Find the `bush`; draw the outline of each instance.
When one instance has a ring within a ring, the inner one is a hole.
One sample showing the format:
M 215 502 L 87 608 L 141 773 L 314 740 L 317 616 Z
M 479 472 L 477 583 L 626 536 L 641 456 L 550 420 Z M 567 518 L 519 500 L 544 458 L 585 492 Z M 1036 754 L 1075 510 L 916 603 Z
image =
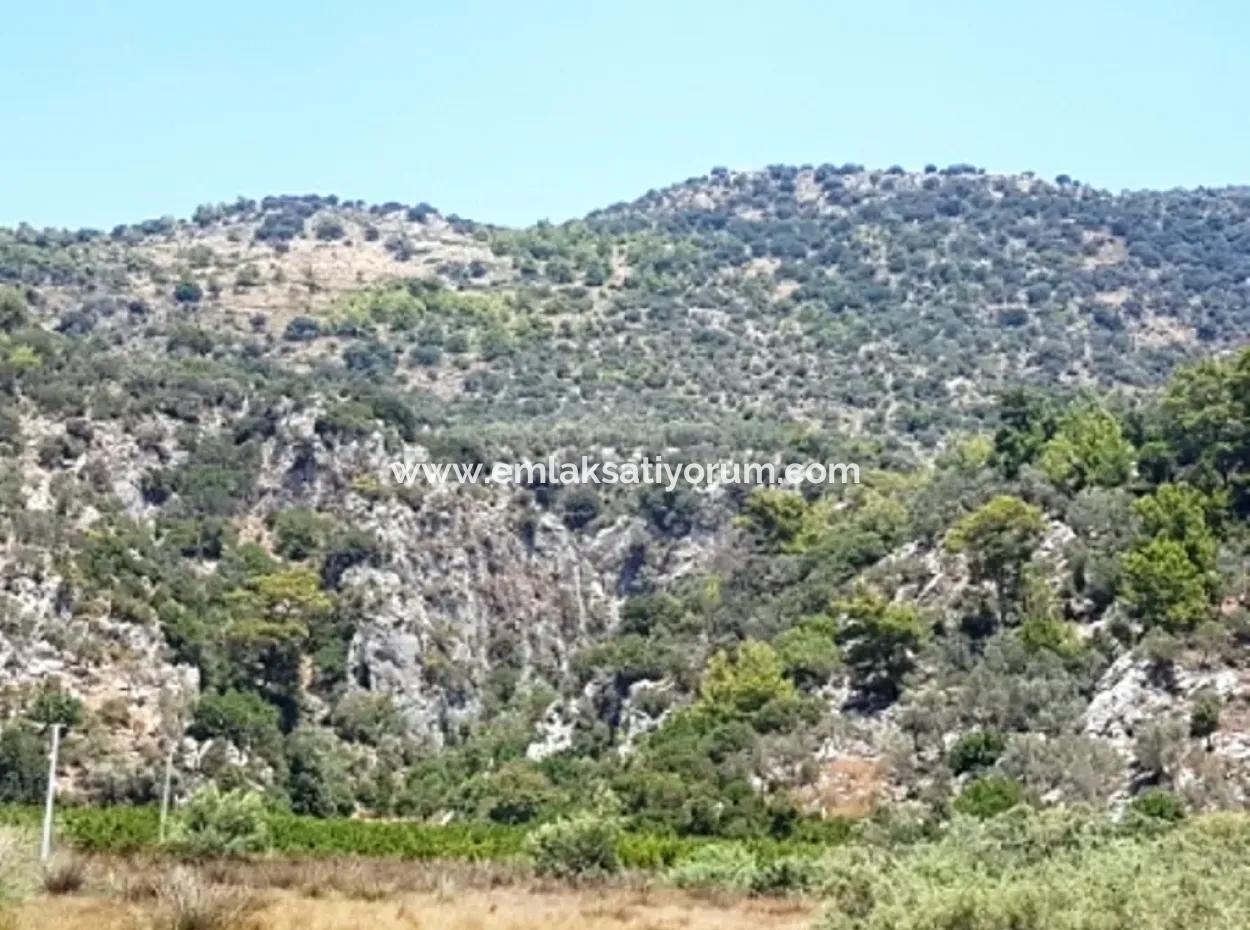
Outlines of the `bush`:
M 39 736 L 26 727 L 11 725 L 0 732 L 0 803 L 37 803 L 42 800 L 47 780 L 44 743 Z
M 680 888 L 701 887 L 720 887 L 740 891 L 752 890 L 760 879 L 760 869 L 755 856 L 739 843 L 716 843 L 702 847 L 689 858 L 670 868 L 666 874 L 666 880 Z
M 1205 690 L 1196 697 L 1190 714 L 1190 734 L 1196 738 L 1206 738 L 1214 734 L 1219 728 L 1222 709 L 1222 700 L 1218 694 L 1210 690 Z
M 614 821 L 592 814 L 581 814 L 539 827 L 526 839 L 525 848 L 538 874 L 560 878 L 580 878 L 610 875 L 619 871 L 620 865 L 616 848 L 620 832 Z
M 1151 789 L 1134 798 L 1130 805 L 1130 822 L 1136 826 L 1142 826 L 1177 823 L 1183 819 L 1186 814 L 1184 801 L 1172 792 L 1162 789 Z
M 175 301 L 182 304 L 190 304 L 197 303 L 202 299 L 203 293 L 202 287 L 194 281 L 185 280 L 178 283 L 175 288 L 173 294 Z
M 44 865 L 42 875 L 42 886 L 45 892 L 51 895 L 71 894 L 77 892 L 83 887 L 86 877 L 86 869 L 85 862 L 75 854 L 68 852 L 58 852 Z
M 347 693 L 338 703 L 331 713 L 331 726 L 343 740 L 377 746 L 389 737 L 401 737 L 405 732 L 405 724 L 390 695 L 362 692 Z
M 194 857 L 217 856 L 237 856 L 266 851 L 270 844 L 265 808 L 260 795 L 242 790 L 221 792 L 214 786 L 208 786 L 196 792 L 188 801 L 173 824 L 170 845 L 178 854 Z
M 324 241 L 330 241 L 343 238 L 346 233 L 344 225 L 338 217 L 327 217 L 318 221 L 314 228 L 314 233 L 317 239 Z
M 573 530 L 579 530 L 585 527 L 599 515 L 601 504 L 597 493 L 589 487 L 576 487 L 564 493 L 562 500 L 563 519 L 566 526 Z
M 992 767 L 1003 753 L 1005 746 L 1005 742 L 1002 736 L 995 732 L 978 731 L 966 734 L 950 749 L 948 760 L 953 773 L 959 774 Z
M 283 339 L 290 341 L 309 341 L 319 337 L 321 330 L 317 321 L 307 316 L 296 316 L 287 323 L 283 333 Z
M 832 904 L 819 925 L 824 930 L 1068 930 L 1097 927 L 1106 930 L 1169 930 L 1184 927 L 1230 930 L 1250 923 L 1250 865 L 1245 856 L 1249 836 L 1245 817 L 1214 816 L 1162 833 L 1126 837 L 1094 826 L 1090 820 L 1023 812 L 983 824 L 956 823 L 941 839 L 892 850 L 851 847 L 833 850 L 822 863 L 824 886 Z
M 988 775 L 970 782 L 955 800 L 953 806 L 956 811 L 979 819 L 994 817 L 1011 809 L 1022 803 L 1024 799 L 1023 787 L 1013 779 L 997 775 Z
M 254 693 L 229 690 L 222 693 L 206 693 L 195 706 L 192 734 L 201 739 L 223 737 L 242 748 L 272 746 L 280 737 L 278 709 Z
M 288 763 L 287 790 L 291 803 L 291 808 L 295 813 L 324 817 L 346 816 L 355 810 L 354 786 L 344 756 L 345 747 L 332 732 L 310 727 L 302 727 L 291 735 L 287 748 Z
M 154 930 L 233 930 L 244 925 L 246 918 L 257 906 L 257 899 L 249 890 L 210 884 L 194 871 L 183 866 L 172 870 L 157 885 L 157 907 L 153 924 Z
M 760 865 L 750 885 L 752 893 L 763 894 L 802 893 L 814 890 L 820 882 L 822 870 L 818 861 L 808 856 L 790 855 Z

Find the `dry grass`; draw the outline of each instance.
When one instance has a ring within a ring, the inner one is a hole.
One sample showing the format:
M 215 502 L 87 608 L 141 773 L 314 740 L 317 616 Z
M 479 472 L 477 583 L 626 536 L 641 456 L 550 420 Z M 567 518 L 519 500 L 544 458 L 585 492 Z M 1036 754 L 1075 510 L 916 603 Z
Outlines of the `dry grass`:
M 722 903 L 676 892 L 614 890 L 596 891 L 537 892 L 518 888 L 442 896 L 434 892 L 402 894 L 375 901 L 343 898 L 335 895 L 317 899 L 289 892 L 270 893 L 264 905 L 246 913 L 230 915 L 232 923 L 192 924 L 167 924 L 168 911 L 105 897 L 60 897 L 31 902 L 15 912 L 15 930 L 172 930 L 198 928 L 210 930 L 798 930 L 809 926 L 815 909 L 810 904 L 768 899 L 743 899 Z
M 24 830 L 8 827 L 0 827 L 0 908 L 12 901 L 21 899 L 36 888 L 39 871 L 38 861 L 34 853 L 35 843 L 34 836 Z
M 645 887 L 634 880 L 574 889 L 535 879 L 525 871 L 497 865 L 431 864 L 377 861 L 210 863 L 193 871 L 150 862 L 113 861 L 92 862 L 88 893 L 32 899 L 13 912 L 15 930 L 797 930 L 809 926 L 816 909 L 811 902 L 695 893 Z
M 83 859 L 73 853 L 64 851 L 55 853 L 42 870 L 42 887 L 46 893 L 54 895 L 74 893 L 82 889 L 86 881 L 86 865 Z
M 258 909 L 259 900 L 249 889 L 214 883 L 197 870 L 187 867 L 177 867 L 169 872 L 157 889 L 154 907 L 150 916 L 153 930 L 241 930 L 248 916 Z

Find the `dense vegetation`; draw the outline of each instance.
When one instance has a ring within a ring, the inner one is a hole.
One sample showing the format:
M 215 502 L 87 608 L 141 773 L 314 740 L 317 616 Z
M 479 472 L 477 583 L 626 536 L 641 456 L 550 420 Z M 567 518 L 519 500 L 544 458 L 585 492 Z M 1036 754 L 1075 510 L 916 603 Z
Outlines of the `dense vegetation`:
M 294 197 L 203 208 L 190 223 L 160 220 L 103 233 L 6 232 L 1 235 L 0 429 L 6 596 L 28 596 L 33 579 L 51 579 L 54 625 L 8 619 L 5 636 L 39 635 L 97 662 L 127 637 L 82 635 L 104 623 L 155 631 L 169 656 L 197 673 L 198 695 L 175 729 L 202 750 L 177 776 L 180 795 L 200 781 L 257 789 L 286 816 L 272 831 L 306 847 L 426 842 L 396 826 L 307 822 L 359 812 L 456 822 L 469 843 L 597 813 L 622 824 L 626 835 L 812 841 L 840 835 L 842 814 L 866 814 L 889 799 L 919 803 L 932 818 L 987 817 L 1024 805 L 1116 804 L 1147 795 L 1184 809 L 1240 805 L 1241 778 L 1212 747 L 1228 717 L 1228 690 L 1181 688 L 1242 667 L 1250 449 L 1250 354 L 1188 361 L 1234 343 L 1250 319 L 1250 197 L 1238 190 L 1108 195 L 1068 181 L 994 177 L 962 166 L 916 174 L 825 167 L 703 177 L 564 225 L 500 231 L 431 210 Z M 518 487 L 497 505 L 522 541 L 545 519 L 587 550 L 631 520 L 642 548 L 705 546 L 688 571 L 644 570 L 621 580 L 609 623 L 553 645 L 493 616 L 482 670 L 457 640 L 455 604 L 429 580 L 438 629 L 421 644 L 419 686 L 474 708 L 427 740 L 351 660 L 371 608 L 359 572 L 405 565 L 410 552 L 387 531 L 399 515 L 438 513 L 422 489 L 383 484 L 379 461 L 419 446 L 438 459 L 464 461 L 547 454 L 705 459 L 737 453 L 781 460 L 856 459 L 865 469 L 861 486 L 655 491 Z M 43 727 L 64 722 L 75 790 L 96 801 L 151 803 L 165 741 L 123 767 L 96 766 L 98 746 L 128 721 L 125 706 L 85 706 L 68 682 L 7 695 L 0 739 L 0 801 L 34 804 L 41 795 Z M 1124 660 L 1147 669 L 1170 711 L 1112 741 L 1087 724 L 1101 681 Z M 388 273 L 334 278 L 334 267 L 377 243 Z M 832 762 L 872 769 L 866 789 L 829 798 Z M 567 742 L 541 754 L 530 751 L 553 707 L 567 725 Z

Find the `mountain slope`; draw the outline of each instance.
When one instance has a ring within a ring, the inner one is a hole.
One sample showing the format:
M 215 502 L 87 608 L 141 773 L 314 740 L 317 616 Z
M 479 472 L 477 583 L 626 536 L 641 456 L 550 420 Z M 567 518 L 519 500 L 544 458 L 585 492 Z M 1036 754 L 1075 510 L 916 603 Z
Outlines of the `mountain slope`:
M 1038 794 L 1113 801 L 1151 779 L 1196 777 L 1194 762 L 1149 765 L 1134 754 L 1141 723 L 1164 707 L 1184 716 L 1201 694 L 1239 695 L 1241 673 L 1224 637 L 1200 649 L 1190 634 L 1239 610 L 1240 518 L 1210 524 L 1220 563 L 1195 569 L 1185 622 L 1159 622 L 1134 601 L 1123 561 L 1145 531 L 1134 505 L 1168 479 L 1191 481 L 1220 508 L 1240 513 L 1227 463 L 1197 469 L 1217 443 L 1185 447 L 1155 403 L 1155 388 L 1180 361 L 1236 347 L 1250 315 L 1250 193 L 1240 189 L 1106 194 L 1070 181 L 988 175 L 963 165 L 919 174 L 828 166 L 713 173 L 563 225 L 501 230 L 415 207 L 290 196 L 201 208 L 190 221 L 157 220 L 104 232 L 0 231 L 0 438 L 3 442 L 4 713 L 12 718 L 0 771 L 31 757 L 29 718 L 83 717 L 67 750 L 75 789 L 93 797 L 148 798 L 157 761 L 174 740 L 182 778 L 263 784 L 304 810 L 500 816 L 500 795 L 525 794 L 527 817 L 584 802 L 587 785 L 611 784 L 632 816 L 689 832 L 754 832 L 785 799 L 810 809 L 861 811 L 889 797 L 937 797 L 981 770 L 949 765 L 950 744 L 988 732 L 997 764 Z M 861 488 L 781 490 L 395 486 L 387 465 L 396 460 L 476 461 L 585 454 L 598 458 L 858 460 L 867 475 Z M 950 543 L 952 530 L 1004 495 L 1038 511 L 1011 585 Z M 1159 683 L 1139 649 L 1152 628 L 1174 638 L 1173 657 L 1215 654 Z M 1224 368 L 1171 409 L 1195 417 L 1202 398 L 1240 390 Z M 1087 777 L 1074 782 L 1038 760 L 1042 740 Z M 1239 729 L 1217 756 L 1232 766 L 1242 753 Z M 1008 393 L 1020 385 L 1045 389 L 1047 399 Z M 869 774 L 845 797 L 846 772 Z

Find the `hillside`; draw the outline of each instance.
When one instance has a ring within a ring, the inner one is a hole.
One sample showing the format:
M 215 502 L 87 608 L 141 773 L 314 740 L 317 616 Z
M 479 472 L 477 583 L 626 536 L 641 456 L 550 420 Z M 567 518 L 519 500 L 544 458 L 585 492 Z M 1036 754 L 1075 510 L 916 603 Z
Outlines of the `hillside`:
M 503 230 L 417 206 L 286 196 L 200 207 L 190 220 L 159 219 L 104 231 L 0 230 L 0 528 L 0 712 L 0 800 L 36 801 L 42 786 L 39 722 L 70 721 L 66 789 L 84 799 L 148 801 L 171 746 L 182 792 L 205 780 L 259 787 L 297 811 L 526 821 L 589 805 L 607 791 L 637 824 L 687 834 L 754 835 L 795 829 L 803 814 L 856 815 L 894 804 L 993 806 L 1001 796 L 1119 806 L 1152 786 L 1176 791 L 1193 808 L 1241 804 L 1246 776 L 1244 486 L 1250 402 L 1238 349 L 1250 320 L 1250 190 L 1105 193 L 1071 180 L 991 175 L 974 168 L 868 171 L 851 165 L 713 172 L 566 224 Z M 484 461 L 548 456 L 633 460 L 659 453 L 673 461 L 726 457 L 860 462 L 862 486 L 796 490 L 396 486 L 386 466 L 394 460 Z

